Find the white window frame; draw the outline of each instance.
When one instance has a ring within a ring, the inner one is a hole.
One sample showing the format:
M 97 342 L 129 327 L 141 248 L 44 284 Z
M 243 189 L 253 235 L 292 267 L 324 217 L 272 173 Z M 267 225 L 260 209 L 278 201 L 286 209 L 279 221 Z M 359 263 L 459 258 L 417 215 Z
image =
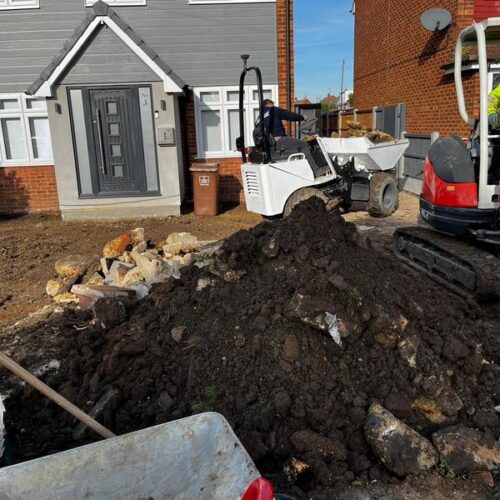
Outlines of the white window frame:
M 0 10 L 7 10 L 28 9 L 32 9 L 39 8 L 39 0 L 19 0 L 15 1 L 11 0 L 0 0 Z
M 189 5 L 197 5 L 216 4 L 239 3 L 276 3 L 276 0 L 188 0 Z
M 224 87 L 198 87 L 193 90 L 194 98 L 195 120 L 197 147 L 197 158 L 201 159 L 218 158 L 226 158 L 239 157 L 241 153 L 233 149 L 230 143 L 229 111 L 234 110 L 239 110 L 239 101 L 229 101 L 227 97 L 228 92 L 239 92 L 239 86 L 226 86 Z M 222 150 L 206 152 L 203 143 L 203 139 L 201 115 L 203 110 L 219 111 L 221 118 L 221 140 Z M 244 102 L 246 114 L 245 119 L 245 145 L 253 145 L 253 131 L 255 127 L 255 123 L 253 119 L 255 110 L 259 108 L 258 100 L 253 100 L 253 94 L 257 89 L 257 85 L 249 85 L 245 87 L 245 97 Z M 271 92 L 271 99 L 278 105 L 278 85 L 263 85 L 264 92 Z M 201 99 L 201 94 L 207 92 L 219 92 L 219 99 L 215 102 L 203 102 Z
M 35 158 L 31 137 L 30 122 L 30 118 L 46 118 L 48 121 L 48 115 L 46 103 L 44 108 L 28 108 L 28 102 L 31 100 L 39 100 L 41 99 L 23 94 L 11 94 L 0 94 L 0 100 L 7 99 L 16 99 L 18 103 L 18 108 L 10 110 L 4 110 L 0 109 L 0 120 L 4 118 L 13 118 L 21 120 L 24 137 L 23 136 L 26 155 L 25 159 L 7 159 L 6 149 L 5 147 L 2 127 L 0 121 L 0 167 L 17 166 L 32 166 L 53 164 L 53 156 L 44 158 Z
M 146 0 L 102 0 L 106 3 L 111 6 L 142 6 L 146 5 Z M 90 7 L 94 5 L 99 0 L 85 0 L 85 5 L 86 7 Z
M 500 75 L 500 65 L 496 64 L 492 65 L 491 65 L 489 70 L 488 77 L 488 87 L 490 93 L 493 89 L 493 83 L 494 75 Z

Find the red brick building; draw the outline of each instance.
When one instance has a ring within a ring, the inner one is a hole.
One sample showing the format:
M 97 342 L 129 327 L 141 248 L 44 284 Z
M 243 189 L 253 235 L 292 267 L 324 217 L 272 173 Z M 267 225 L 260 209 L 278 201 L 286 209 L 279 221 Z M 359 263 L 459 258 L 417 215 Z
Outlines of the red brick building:
M 455 45 L 459 32 L 466 26 L 489 17 L 500 16 L 500 1 L 484 0 L 417 0 L 410 2 L 399 0 L 355 0 L 355 56 L 354 83 L 356 108 L 363 109 L 375 106 L 382 107 L 402 103 L 406 104 L 406 131 L 416 134 L 427 134 L 438 132 L 443 135 L 455 133 L 463 134 L 467 132 L 467 127 L 459 116 L 455 97 L 454 78 L 451 70 Z M 431 8 L 445 8 L 453 15 L 452 25 L 445 30 L 433 33 L 424 29 L 420 21 L 421 14 Z M 466 71 L 464 75 L 464 88 L 468 101 L 468 107 L 477 106 L 479 99 L 476 71 Z

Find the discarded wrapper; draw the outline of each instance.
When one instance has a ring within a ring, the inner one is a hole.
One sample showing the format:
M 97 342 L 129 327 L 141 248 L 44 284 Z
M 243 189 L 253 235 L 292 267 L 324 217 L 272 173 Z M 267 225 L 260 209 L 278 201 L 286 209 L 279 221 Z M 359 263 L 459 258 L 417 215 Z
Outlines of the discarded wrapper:
M 328 327 L 328 330 L 332 338 L 341 348 L 342 342 L 338 326 L 337 316 L 327 312 L 325 314 L 325 321 Z

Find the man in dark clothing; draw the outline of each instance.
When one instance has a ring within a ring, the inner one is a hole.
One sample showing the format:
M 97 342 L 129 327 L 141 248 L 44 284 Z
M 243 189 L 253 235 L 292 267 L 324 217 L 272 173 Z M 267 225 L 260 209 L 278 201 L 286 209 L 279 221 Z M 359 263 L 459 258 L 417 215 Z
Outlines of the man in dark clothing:
M 275 106 L 273 101 L 267 98 L 264 102 L 264 123 L 267 130 L 274 138 L 277 141 L 287 135 L 283 124 L 283 120 L 297 122 L 301 122 L 306 120 L 304 116 L 298 114 Z
M 271 134 L 275 141 L 273 156 L 274 161 L 279 161 L 288 159 L 292 154 L 302 153 L 314 170 L 316 166 L 315 162 L 307 142 L 292 137 L 288 137 L 282 122 L 283 120 L 297 122 L 306 121 L 305 117 L 296 113 L 286 110 L 274 106 L 274 102 L 268 98 L 264 102 L 264 124 L 267 131 Z

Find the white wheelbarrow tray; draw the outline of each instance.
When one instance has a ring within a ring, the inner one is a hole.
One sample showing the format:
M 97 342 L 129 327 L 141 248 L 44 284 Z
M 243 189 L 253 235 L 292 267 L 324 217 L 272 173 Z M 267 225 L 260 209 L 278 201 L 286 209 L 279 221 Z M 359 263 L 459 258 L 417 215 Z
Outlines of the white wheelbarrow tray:
M 16 465 L 0 469 L 0 500 L 32 500 L 49 499 L 53 500 L 88 499 L 155 499 L 239 499 L 253 480 L 260 476 L 254 464 L 225 419 L 217 413 L 205 413 L 131 433 Z

